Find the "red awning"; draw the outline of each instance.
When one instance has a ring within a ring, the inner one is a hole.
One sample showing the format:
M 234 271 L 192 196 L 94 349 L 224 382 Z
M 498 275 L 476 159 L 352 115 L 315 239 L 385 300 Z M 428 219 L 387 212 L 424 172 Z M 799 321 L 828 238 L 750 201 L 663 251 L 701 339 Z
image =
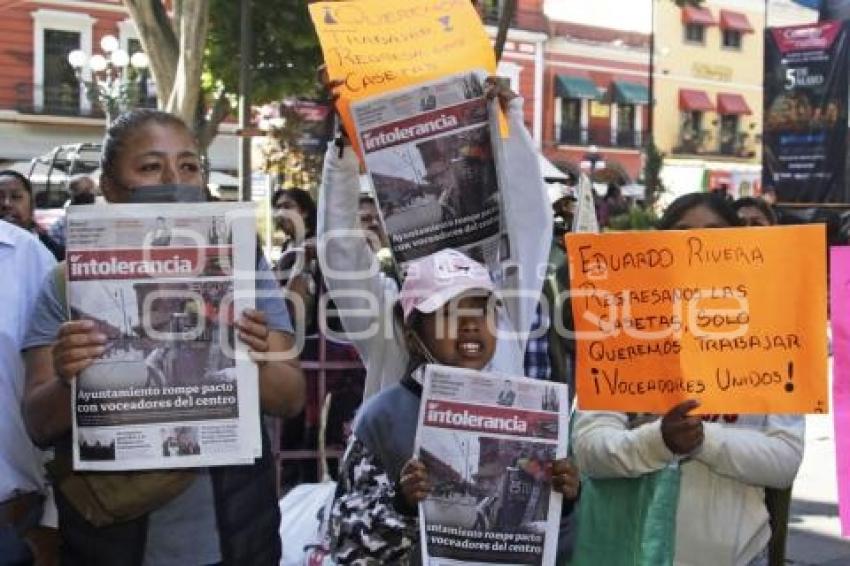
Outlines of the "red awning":
M 725 93 L 719 93 L 717 96 L 717 112 L 720 114 L 731 114 L 750 115 L 752 112 L 745 99 L 739 94 Z
M 754 30 L 745 14 L 728 10 L 721 10 L 720 15 L 720 24 L 721 28 L 737 31 L 744 33 L 752 33 Z
M 712 26 L 717 24 L 709 9 L 692 6 L 687 6 L 682 9 L 682 22 L 686 24 L 694 24 L 708 26 Z
M 679 106 L 680 110 L 689 111 L 713 111 L 715 108 L 706 92 L 701 90 L 679 89 Z

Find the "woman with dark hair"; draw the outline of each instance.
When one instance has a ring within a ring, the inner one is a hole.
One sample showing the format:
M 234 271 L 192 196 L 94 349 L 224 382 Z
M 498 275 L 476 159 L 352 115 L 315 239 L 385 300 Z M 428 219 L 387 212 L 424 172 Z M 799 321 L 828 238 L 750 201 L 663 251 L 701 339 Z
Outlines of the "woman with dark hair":
M 299 188 L 277 189 L 272 196 L 273 215 L 276 227 L 283 231 L 287 238 L 282 248 L 280 257 L 274 268 L 274 272 L 282 286 L 289 286 L 297 275 L 303 275 L 311 269 L 310 264 L 315 262 L 316 204 L 308 192 Z
M 286 247 L 300 245 L 303 241 L 315 237 L 317 212 L 315 202 L 307 191 L 297 188 L 289 189 L 279 189 L 274 192 L 272 199 L 272 205 L 276 226 L 282 230 L 289 238 Z
M 333 302 L 329 301 L 325 320 L 320 322 L 321 298 L 327 291 L 316 253 L 316 205 L 308 191 L 297 188 L 275 190 L 272 199 L 276 224 L 288 237 L 274 271 L 279 283 L 285 290 L 285 296 L 297 335 L 304 338 L 301 359 L 305 364 L 306 400 L 303 412 L 283 422 L 280 446 L 282 451 L 314 451 L 318 441 L 321 408 L 324 402 L 321 391 L 332 396 L 325 439 L 329 447 L 345 446 L 345 430 L 351 422 L 362 397 L 365 374 L 356 351 L 350 343 L 344 340 L 341 325 L 333 313 L 335 309 Z M 321 481 L 317 473 L 318 467 L 314 462 L 303 459 L 286 467 L 282 480 L 284 490 L 299 484 Z M 324 369 L 324 386 L 320 387 L 319 371 L 311 368 L 317 364 L 329 363 L 345 369 Z
M 776 225 L 778 221 L 776 214 L 772 207 L 763 199 L 751 197 L 743 197 L 734 202 L 733 207 L 737 214 L 742 224 L 749 226 L 759 226 L 763 227 Z
M 64 258 L 65 251 L 64 246 L 54 240 L 36 224 L 34 216 L 34 207 L 33 188 L 28 178 L 15 170 L 2 170 L 0 174 L 0 219 L 12 223 L 36 236 L 43 245 L 60 261 Z
M 79 505 L 80 483 L 97 480 L 94 475 L 70 471 L 72 384 L 80 372 L 91 365 L 105 351 L 106 339 L 89 320 L 69 321 L 60 277 L 46 278 L 23 345 L 26 368 L 26 380 L 23 404 L 29 434 L 38 445 L 55 447 L 57 459 L 68 463 L 69 469 L 56 475 L 54 482 L 62 538 L 62 564 L 109 564 L 118 566 L 212 564 L 277 564 L 281 554 L 275 466 L 264 427 L 262 434 L 262 453 L 254 463 L 192 470 L 189 477 L 180 479 L 180 490 L 133 493 L 142 500 L 131 515 L 93 518 L 90 507 Z M 197 202 L 205 200 L 200 154 L 195 136 L 179 118 L 157 110 L 136 110 L 119 116 L 108 128 L 103 144 L 101 186 L 108 203 Z M 291 322 L 265 260 L 260 254 L 257 261 L 256 309 L 245 309 L 234 323 L 237 336 L 247 347 L 258 368 L 259 403 L 264 413 L 282 416 L 297 415 L 304 403 L 304 380 L 294 350 Z M 125 473 L 141 483 L 143 471 Z
M 721 566 L 768 566 L 769 560 L 768 547 L 773 529 L 765 497 L 767 488 L 784 489 L 792 485 L 802 459 L 804 440 L 804 418 L 796 415 L 693 415 L 699 407 L 699 400 L 689 399 L 674 406 L 663 416 L 580 410 L 574 418 L 573 445 L 579 469 L 592 478 L 639 477 L 678 464 L 681 471 L 681 485 L 676 515 L 675 564 L 711 564 Z M 740 224 L 733 208 L 721 197 L 707 193 L 693 193 L 679 197 L 668 207 L 659 223 L 662 230 L 681 230 L 734 227 Z
M 666 209 L 657 225 L 658 230 L 683 230 L 699 228 L 712 228 L 740 226 L 740 221 L 735 211 L 726 199 L 715 193 L 696 192 L 683 195 L 674 200 Z

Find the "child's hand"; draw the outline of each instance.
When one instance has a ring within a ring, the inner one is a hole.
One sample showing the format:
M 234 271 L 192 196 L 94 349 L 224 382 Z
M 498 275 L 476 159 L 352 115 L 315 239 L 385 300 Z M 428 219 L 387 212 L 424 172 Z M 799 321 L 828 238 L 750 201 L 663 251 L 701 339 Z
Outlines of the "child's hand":
M 321 89 L 333 104 L 334 112 L 337 112 L 337 105 L 340 95 L 339 89 L 345 84 L 342 80 L 331 80 L 326 65 L 322 64 L 317 69 L 317 81 Z M 344 139 L 350 139 L 340 121 L 340 131 Z
M 551 478 L 553 490 L 560 493 L 568 499 L 572 500 L 577 497 L 580 481 L 579 473 L 577 469 L 570 459 L 566 458 L 552 462 L 551 467 Z
M 503 112 L 507 112 L 508 105 L 510 101 L 519 96 L 510 89 L 508 80 L 502 77 L 490 76 L 485 81 L 485 97 L 489 100 L 497 96 Z
M 669 450 L 675 454 L 682 455 L 690 454 L 702 444 L 704 438 L 702 419 L 698 416 L 689 416 L 688 413 L 699 406 L 699 402 L 695 400 L 687 400 L 673 407 L 662 419 L 661 428 L 662 437 Z
M 428 480 L 428 473 L 426 467 L 417 458 L 411 458 L 402 469 L 399 482 L 402 494 L 407 504 L 414 508 L 418 503 L 426 498 L 430 491 L 430 486 Z

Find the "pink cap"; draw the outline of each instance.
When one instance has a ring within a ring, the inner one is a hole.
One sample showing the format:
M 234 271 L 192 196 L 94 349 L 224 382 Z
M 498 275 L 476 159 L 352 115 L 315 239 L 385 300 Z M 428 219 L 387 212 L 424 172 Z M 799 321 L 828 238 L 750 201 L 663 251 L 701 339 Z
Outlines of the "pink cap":
M 405 279 L 400 294 L 399 300 L 402 307 L 405 323 L 414 310 L 427 314 L 432 313 L 456 297 L 469 292 L 480 291 L 486 294 L 493 293 L 495 289 L 492 279 L 485 267 L 457 250 L 446 249 L 412 262 L 408 265 Z

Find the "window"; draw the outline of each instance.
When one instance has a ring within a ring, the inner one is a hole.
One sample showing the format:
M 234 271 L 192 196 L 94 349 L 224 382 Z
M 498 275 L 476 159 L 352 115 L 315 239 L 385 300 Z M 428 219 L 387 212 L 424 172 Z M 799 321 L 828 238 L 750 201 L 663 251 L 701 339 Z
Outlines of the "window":
M 80 90 L 79 83 L 73 69 L 67 60 L 68 53 L 80 48 L 80 33 L 76 32 L 51 29 L 44 29 L 44 37 L 43 98 L 45 110 L 50 113 L 64 115 L 79 115 L 80 103 Z
M 685 25 L 684 35 L 685 33 L 685 42 L 692 43 L 704 44 L 705 40 L 705 26 L 697 23 L 689 23 Z
M 720 120 L 720 152 L 725 155 L 735 155 L 738 153 L 739 123 L 739 116 L 735 114 L 723 114 Z
M 698 153 L 702 145 L 704 137 L 703 126 L 703 111 L 684 111 L 682 114 L 682 120 L 680 134 L 680 139 L 681 151 L 688 153 Z
M 85 115 L 91 110 L 91 104 L 88 98 L 82 94 L 73 70 L 67 60 L 68 53 L 75 49 L 81 49 L 86 55 L 91 55 L 93 18 L 87 14 L 45 9 L 39 9 L 32 13 L 33 23 L 33 68 L 32 101 L 31 109 L 36 112 L 60 112 L 64 114 Z M 89 72 L 84 69 L 83 74 L 85 79 L 89 79 Z M 27 111 L 22 100 L 20 108 Z
M 722 32 L 722 47 L 730 49 L 741 49 L 742 39 L 742 34 L 739 30 L 725 29 Z
M 616 145 L 622 147 L 636 147 L 638 144 L 635 129 L 636 109 L 635 105 L 627 104 L 619 104 L 617 107 L 617 134 Z
M 702 130 L 703 112 L 701 111 L 686 111 L 684 114 L 683 130 L 688 130 L 698 132 Z
M 582 100 L 573 98 L 564 98 L 562 101 L 561 126 L 561 143 L 579 144 L 583 143 L 582 139 L 581 124 L 581 118 Z

